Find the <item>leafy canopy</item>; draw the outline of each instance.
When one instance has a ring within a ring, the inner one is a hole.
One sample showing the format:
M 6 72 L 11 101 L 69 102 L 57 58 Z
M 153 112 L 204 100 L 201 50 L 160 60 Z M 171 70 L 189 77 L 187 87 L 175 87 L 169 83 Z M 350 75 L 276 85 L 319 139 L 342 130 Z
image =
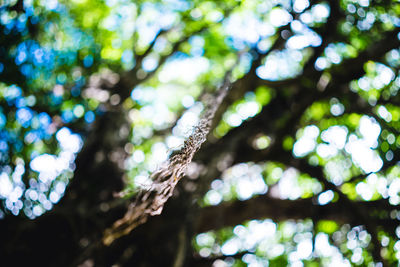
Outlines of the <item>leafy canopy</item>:
M 95 121 L 114 106 L 121 102 L 131 121 L 131 129 L 117 129 L 129 136 L 124 148 L 129 157 L 123 162 L 127 193 L 150 182 L 148 177 L 167 157 L 169 153 L 179 148 L 196 123 L 203 108 L 202 94 L 212 92 L 228 70 L 232 69 L 238 94 L 228 97 L 226 107 L 210 138 L 215 141 L 228 139 L 231 132 L 255 118 L 281 98 L 284 103 L 277 107 L 268 129 L 255 129 L 247 141 L 252 150 L 249 157 L 240 158 L 211 183 L 211 188 L 200 202 L 201 207 L 238 199 L 243 201 L 268 192 L 290 200 L 313 199 L 318 206 L 336 204 L 345 199 L 359 203 L 387 203 L 391 207 L 400 204 L 399 191 L 400 108 L 398 98 L 400 3 L 392 1 L 345 0 L 337 1 L 256 1 L 193 1 L 61 0 L 41 1 L 2 0 L 0 10 L 0 196 L 3 201 L 0 216 L 24 216 L 34 219 L 53 207 L 62 197 L 74 171 L 74 161 Z M 320 220 L 316 217 L 297 221 L 252 220 L 231 228 L 199 234 L 193 242 L 200 256 L 233 255 L 245 251 L 244 257 L 226 259 L 227 263 L 238 266 L 253 263 L 283 266 L 294 264 L 312 266 L 317 260 L 324 264 L 369 265 L 378 259 L 372 248 L 378 249 L 382 259 L 394 264 L 400 257 L 399 228 L 373 225 L 360 226 L 333 220 Z M 398 219 L 397 209 L 374 210 L 382 213 L 379 218 Z M 126 80 L 132 81 L 125 91 L 112 86 Z M 261 154 L 272 147 L 280 154 L 267 156 Z

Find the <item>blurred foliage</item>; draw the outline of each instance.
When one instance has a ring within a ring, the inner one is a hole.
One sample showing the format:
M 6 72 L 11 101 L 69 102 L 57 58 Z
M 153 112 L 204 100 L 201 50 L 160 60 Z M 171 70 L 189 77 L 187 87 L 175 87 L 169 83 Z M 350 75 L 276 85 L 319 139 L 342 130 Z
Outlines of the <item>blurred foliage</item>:
M 254 73 L 266 84 L 252 88 L 230 104 L 213 133 L 215 140 L 223 138 L 232 130 L 255 117 L 275 99 L 294 95 L 291 85 L 274 86 L 274 82 L 296 79 L 296 90 L 304 90 L 304 98 L 323 91 L 332 78 L 347 75 L 341 63 L 357 59 L 387 33 L 400 27 L 400 3 L 395 1 L 341 0 L 337 11 L 331 1 L 270 1 L 246 0 L 204 1 L 52 0 L 0 0 L 0 178 L 1 217 L 14 215 L 34 219 L 53 207 L 62 197 L 74 171 L 74 161 L 96 119 L 120 101 L 118 92 L 100 86 L 100 81 L 107 80 L 113 85 L 126 76 L 138 80 L 130 95 L 122 100 L 132 125 L 129 142 L 123 148 L 130 156 L 124 163 L 127 193 L 149 183 L 149 175 L 175 150 L 179 149 L 197 121 L 204 108 L 202 102 L 232 67 L 234 79 L 240 80 L 253 68 L 252 63 L 263 57 Z M 304 159 L 310 166 L 321 167 L 328 181 L 336 186 L 341 194 L 352 201 L 388 200 L 392 206 L 400 204 L 400 168 L 398 164 L 400 149 L 400 108 L 398 99 L 400 50 L 396 48 L 387 52 L 383 58 L 374 58 L 361 63 L 364 74 L 347 82 L 348 93 L 342 93 L 342 87 L 335 88 L 339 94 L 315 98 L 299 116 L 291 132 L 280 131 L 289 121 L 290 111 L 284 111 L 274 125 L 283 136 L 271 136 L 261 131 L 249 142 L 255 150 L 264 151 L 276 142 L 295 159 Z M 233 266 L 320 266 L 339 266 L 334 264 L 369 266 L 373 264 L 371 233 L 361 226 L 342 225 L 333 221 L 250 221 L 238 226 L 198 235 L 193 242 L 196 251 L 203 258 L 227 256 L 225 262 Z M 227 169 L 212 182 L 211 188 L 201 201 L 202 206 L 217 205 L 224 201 L 243 200 L 278 189 L 281 198 L 294 200 L 313 198 L 319 206 L 339 201 L 338 192 L 329 191 L 319 179 L 273 159 L 265 162 L 240 163 Z M 400 259 L 400 227 L 392 234 L 380 228 L 377 238 L 383 258 L 392 265 Z M 314 91 L 306 91 L 314 82 L 307 77 L 301 77 L 315 50 L 321 48 L 311 69 L 321 77 Z M 328 26 L 331 12 L 336 12 L 333 26 Z M 357 101 L 366 103 L 362 109 L 353 104 Z M 389 216 L 399 218 L 398 212 Z M 234 258 L 239 251 L 241 258 Z

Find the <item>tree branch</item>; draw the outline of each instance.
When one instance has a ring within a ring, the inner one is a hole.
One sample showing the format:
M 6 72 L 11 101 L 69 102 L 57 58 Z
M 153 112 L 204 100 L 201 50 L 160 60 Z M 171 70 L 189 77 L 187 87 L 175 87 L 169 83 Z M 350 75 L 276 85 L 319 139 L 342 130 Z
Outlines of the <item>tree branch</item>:
M 197 233 L 220 229 L 224 227 L 238 225 L 248 220 L 269 218 L 275 221 L 296 220 L 303 220 L 308 218 L 320 220 L 331 220 L 341 224 L 348 223 L 355 226 L 365 224 L 362 218 L 358 216 L 350 208 L 337 203 L 330 203 L 326 205 L 318 205 L 315 200 L 311 198 L 292 200 L 274 198 L 267 195 L 261 195 L 245 201 L 239 201 L 225 202 L 217 206 L 210 206 L 201 209 L 197 225 L 195 229 Z M 378 211 L 384 209 L 389 212 L 396 208 L 392 206 L 387 207 L 384 200 L 366 202 L 362 201 L 356 202 L 356 206 L 360 206 L 364 209 L 368 209 L 372 212 L 374 210 Z M 396 228 L 397 223 L 389 218 L 371 218 L 381 226 L 392 231 Z
M 134 201 L 130 204 L 124 217 L 116 221 L 111 228 L 105 230 L 103 241 L 104 245 L 109 245 L 116 239 L 128 234 L 138 226 L 146 222 L 148 217 L 161 214 L 165 204 L 172 195 L 175 188 L 179 181 L 185 175 L 185 171 L 187 167 L 191 162 L 195 153 L 199 150 L 202 144 L 203 144 L 210 129 L 212 120 L 216 110 L 226 94 L 231 85 L 231 77 L 230 72 L 228 72 L 222 85 L 217 91 L 217 95 L 210 102 L 194 131 L 184 143 L 183 148 L 175 155 L 170 158 L 167 164 L 152 174 L 152 184 L 147 188 L 142 188 L 137 194 Z

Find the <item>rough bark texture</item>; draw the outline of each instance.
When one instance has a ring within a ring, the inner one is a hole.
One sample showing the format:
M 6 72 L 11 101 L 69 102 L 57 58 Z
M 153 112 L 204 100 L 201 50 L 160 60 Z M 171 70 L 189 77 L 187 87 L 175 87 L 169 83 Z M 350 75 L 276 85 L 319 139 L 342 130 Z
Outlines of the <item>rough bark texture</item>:
M 216 111 L 230 86 L 230 74 L 228 73 L 225 78 L 224 83 L 218 91 L 216 96 L 210 100 L 206 107 L 205 111 L 199 123 L 193 130 L 193 132 L 184 143 L 183 147 L 173 156 L 162 167 L 152 174 L 152 183 L 149 187 L 145 187 L 141 189 L 134 198 L 135 198 L 129 206 L 127 212 L 123 218 L 115 222 L 112 227 L 106 230 L 103 240 L 105 245 L 110 245 L 115 239 L 128 234 L 138 226 L 146 222 L 149 216 L 160 215 L 163 209 L 165 204 L 172 195 L 177 184 L 185 175 L 186 169 L 191 162 L 195 154 L 206 140 Z

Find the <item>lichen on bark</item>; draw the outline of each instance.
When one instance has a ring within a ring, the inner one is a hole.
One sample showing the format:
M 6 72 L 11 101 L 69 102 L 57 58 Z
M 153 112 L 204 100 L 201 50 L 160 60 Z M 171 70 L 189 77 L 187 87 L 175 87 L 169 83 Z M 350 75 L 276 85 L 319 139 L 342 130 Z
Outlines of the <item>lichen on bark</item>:
M 124 217 L 116 221 L 110 228 L 106 229 L 103 238 L 103 243 L 108 246 L 116 239 L 129 233 L 138 226 L 146 222 L 149 216 L 160 215 L 165 204 L 172 195 L 174 190 L 180 179 L 184 177 L 187 166 L 190 164 L 195 154 L 206 140 L 211 127 L 214 116 L 218 108 L 225 96 L 231 84 L 230 79 L 230 71 L 225 76 L 224 81 L 217 91 L 215 96 L 209 100 L 197 126 L 195 126 L 192 133 L 184 143 L 183 147 L 163 165 L 151 175 L 152 181 L 151 185 L 140 190 L 129 205 Z

